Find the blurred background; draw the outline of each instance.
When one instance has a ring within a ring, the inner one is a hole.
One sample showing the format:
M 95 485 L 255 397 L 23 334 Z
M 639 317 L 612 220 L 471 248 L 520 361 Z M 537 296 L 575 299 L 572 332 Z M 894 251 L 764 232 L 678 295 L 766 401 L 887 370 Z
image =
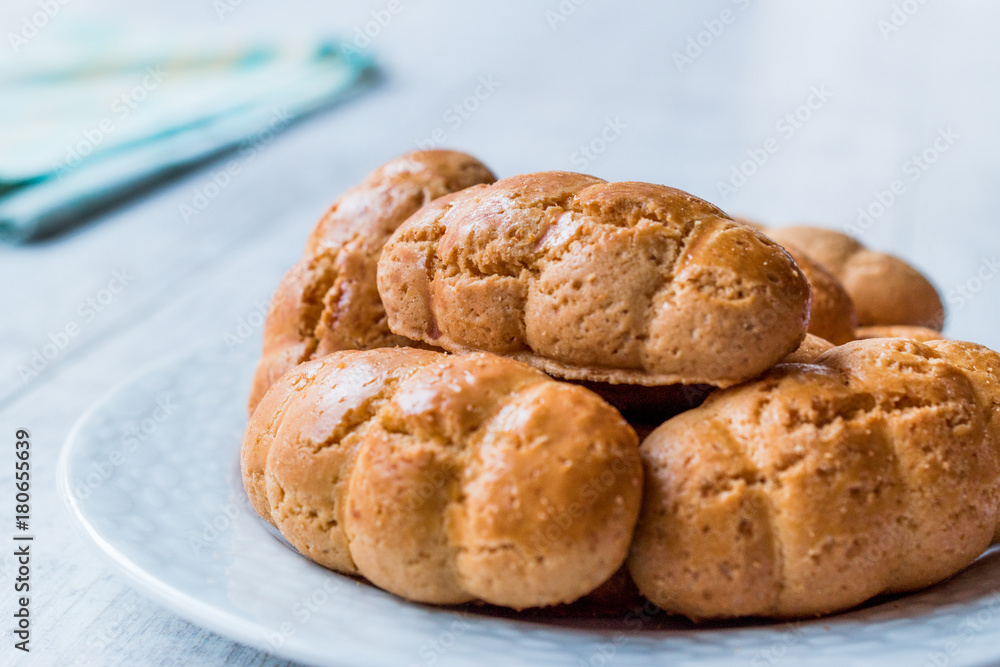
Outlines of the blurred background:
M 610 180 L 646 180 L 687 190 L 737 214 L 774 226 L 805 222 L 852 233 L 870 247 L 896 253 L 924 271 L 940 289 L 948 307 L 946 334 L 1000 348 L 1000 244 L 996 156 L 1000 150 L 1000 45 L 994 37 L 1000 6 L 991 2 L 726 0 L 679 3 L 595 0 L 516 0 L 491 4 L 458 1 L 151 0 L 4 0 L 0 15 L 0 176 L 0 225 L 5 196 L 33 195 L 11 220 L 61 201 L 59 232 L 0 244 L 0 434 L 25 426 L 33 430 L 42 552 L 36 606 L 37 664 L 260 664 L 265 656 L 189 625 L 128 589 L 70 530 L 54 493 L 54 460 L 69 428 L 89 403 L 141 366 L 199 340 L 215 338 L 257 347 L 267 301 L 281 276 L 300 254 L 310 228 L 339 194 L 385 160 L 418 147 L 451 147 L 474 154 L 501 176 L 547 169 L 581 171 Z M 117 154 L 112 178 L 89 169 L 99 189 L 124 179 L 142 190 L 127 196 L 90 198 L 86 182 L 68 194 L 66 182 L 36 174 L 59 167 L 106 117 L 115 122 L 107 143 L 157 127 L 157 140 Z M 274 80 L 239 79 L 259 59 L 278 61 L 277 80 L 301 74 L 306 87 L 268 88 Z M 209 132 L 174 137 L 171 122 L 185 117 L 200 128 L 198 114 L 211 107 L 222 121 Z M 207 73 L 178 97 L 171 87 L 200 56 L 208 59 Z M 131 59 L 143 67 L 103 79 L 99 90 L 85 75 Z M 315 67 L 332 40 L 339 40 L 337 72 Z M 228 104 L 257 83 L 261 92 L 237 114 Z M 162 67 L 163 88 L 145 67 Z M 38 121 L 59 117 L 58 132 Z

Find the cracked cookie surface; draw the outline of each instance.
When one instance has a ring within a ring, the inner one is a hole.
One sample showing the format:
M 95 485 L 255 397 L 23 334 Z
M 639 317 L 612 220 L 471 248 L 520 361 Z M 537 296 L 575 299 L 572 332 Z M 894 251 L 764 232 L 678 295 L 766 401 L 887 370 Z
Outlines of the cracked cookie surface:
M 624 563 L 639 509 L 642 482 L 637 437 L 620 415 L 590 390 L 552 380 L 536 370 L 509 359 L 481 353 L 461 357 L 417 349 L 383 348 L 366 351 L 343 351 L 303 364 L 281 378 L 263 398 L 246 431 L 242 452 L 243 482 L 258 514 L 275 525 L 298 551 L 328 568 L 365 577 L 382 588 L 412 600 L 444 605 L 479 600 L 519 609 L 572 602 L 594 591 Z
M 810 286 L 812 297 L 808 333 L 838 345 L 847 343 L 855 339 L 854 332 L 858 325 L 858 316 L 852 300 L 846 289 L 835 276 L 795 246 L 790 244 L 781 244 L 792 257 L 805 276 Z M 742 217 L 734 217 L 735 220 L 751 227 L 774 239 L 769 229 L 756 221 Z
M 311 233 L 303 256 L 285 275 L 272 300 L 265 325 L 263 351 L 254 379 L 248 406 L 251 413 L 266 390 L 287 371 L 299 363 L 339 350 L 412 345 L 412 341 L 389 331 L 376 284 L 376 266 L 383 244 L 403 221 L 429 201 L 472 185 L 493 182 L 495 178 L 489 170 L 475 158 L 455 151 L 432 150 L 412 152 L 386 163 L 340 197 L 325 214 Z
M 379 262 L 378 286 L 392 332 L 455 352 L 483 350 L 521 360 L 556 376 L 576 380 L 642 385 L 699 384 L 726 386 L 754 377 L 796 349 L 806 333 L 810 300 L 809 288 L 799 268 L 781 247 L 750 227 L 734 222 L 716 207 L 686 193 L 664 186 L 632 182 L 612 183 L 570 172 L 544 172 L 507 178 L 489 186 L 478 186 L 431 202 L 400 227 L 386 245 Z
M 628 566 L 643 595 L 666 610 L 696 618 L 743 617 L 805 617 L 845 610 L 880 594 L 912 591 L 940 582 L 966 567 L 1000 536 L 1000 355 L 984 347 L 964 342 L 936 341 L 925 344 L 899 339 L 856 341 L 826 352 L 812 364 L 781 364 L 754 382 L 714 393 L 702 406 L 665 422 L 641 444 L 646 479 L 642 512 Z

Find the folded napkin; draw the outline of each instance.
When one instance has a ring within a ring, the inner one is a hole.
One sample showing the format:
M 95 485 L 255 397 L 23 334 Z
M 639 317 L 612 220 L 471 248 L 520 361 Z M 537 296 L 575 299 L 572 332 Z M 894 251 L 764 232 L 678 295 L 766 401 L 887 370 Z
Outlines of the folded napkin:
M 0 239 L 26 240 L 51 234 L 182 168 L 243 145 L 262 144 L 296 118 L 343 98 L 370 68 L 370 61 L 356 51 L 332 41 L 275 45 L 259 44 L 200 45 L 192 44 L 154 45 L 137 37 L 121 36 L 94 45 L 94 39 L 60 41 L 57 47 L 37 52 L 0 74 Z

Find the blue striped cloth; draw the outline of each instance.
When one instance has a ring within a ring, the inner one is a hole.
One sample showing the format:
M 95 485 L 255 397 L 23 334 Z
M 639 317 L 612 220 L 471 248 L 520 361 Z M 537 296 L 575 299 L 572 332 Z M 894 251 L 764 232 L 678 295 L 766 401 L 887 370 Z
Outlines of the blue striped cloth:
M 332 41 L 293 44 L 155 45 L 120 36 L 96 49 L 90 40 L 64 40 L 43 52 L 37 51 L 0 75 L 0 239 L 27 240 L 51 234 L 180 169 L 242 145 L 266 140 L 294 119 L 336 101 L 347 94 L 370 67 L 370 62 L 356 51 Z

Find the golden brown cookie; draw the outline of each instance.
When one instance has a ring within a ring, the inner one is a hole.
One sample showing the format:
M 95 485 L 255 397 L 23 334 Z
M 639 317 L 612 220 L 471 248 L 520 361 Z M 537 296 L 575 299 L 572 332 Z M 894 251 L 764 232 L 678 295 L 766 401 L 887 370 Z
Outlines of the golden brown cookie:
M 272 383 L 297 364 L 341 349 L 358 349 L 413 344 L 389 330 L 376 285 L 376 266 L 383 244 L 403 221 L 429 201 L 472 185 L 492 182 L 496 179 L 482 163 L 466 154 L 444 150 L 412 152 L 386 163 L 340 197 L 317 224 L 308 241 L 303 257 L 285 276 L 272 299 L 264 331 L 263 353 L 256 372 L 249 401 L 250 413 Z
M 831 342 L 812 334 L 808 334 L 797 350 L 783 359 L 782 363 L 814 363 L 821 355 L 835 347 Z
M 838 279 L 796 247 L 789 245 L 784 247 L 802 271 L 810 285 L 812 296 L 812 301 L 808 333 L 829 341 L 836 345 L 844 344 L 853 340 L 858 321 L 858 316 L 851 298 Z
M 940 296 L 932 284 L 919 272 L 901 259 L 888 254 L 867 249 L 850 236 L 832 230 L 803 226 L 770 229 L 766 233 L 782 245 L 797 247 L 839 280 L 850 295 L 858 314 L 858 323 L 862 326 L 895 325 L 912 325 L 941 330 L 944 324 L 944 309 Z
M 928 341 L 925 345 L 942 355 L 972 378 L 974 387 L 979 398 L 979 403 L 985 407 L 991 429 L 995 433 L 1000 433 L 1000 355 L 983 346 L 960 341 L 942 340 Z M 999 524 L 992 541 L 1000 543 L 1000 526 Z
M 753 219 L 737 215 L 732 215 L 731 218 L 740 223 L 749 226 L 766 235 L 768 231 L 767 226 Z
M 831 613 L 849 608 L 880 594 L 912 591 L 939 582 L 969 565 L 1000 534 L 1000 354 L 971 343 L 937 341 L 926 345 L 900 339 L 857 341 L 831 350 L 812 365 L 782 364 L 756 381 L 714 393 L 704 405 L 668 421 L 647 438 L 641 448 L 645 469 L 644 504 L 628 566 L 642 594 L 666 610 L 698 619 L 747 616 L 800 617 Z
M 888 326 L 877 326 L 859 327 L 855 333 L 855 338 L 859 340 L 877 338 L 904 338 L 921 342 L 926 342 L 945 339 L 940 331 L 925 327 L 901 325 L 892 325 Z
M 299 365 L 275 384 L 254 412 L 243 441 L 242 464 L 245 488 L 259 514 L 275 525 L 298 551 L 328 568 L 364 576 L 378 586 L 411 600 L 449 605 L 476 600 L 518 609 L 573 602 L 609 580 L 624 562 L 640 505 L 641 467 L 635 433 L 614 409 L 582 387 L 554 381 L 536 370 L 512 360 L 485 354 L 456 356 L 409 348 L 384 348 L 367 351 L 343 351 Z
M 836 277 L 795 246 L 783 244 L 786 250 L 790 254 L 804 274 L 811 288 L 812 300 L 808 333 L 812 334 L 838 345 L 854 340 L 854 333 L 859 320 L 853 302 L 844 287 Z M 737 221 L 750 226 L 770 237 L 770 230 L 759 223 L 745 218 L 733 217 Z
M 598 394 L 621 412 L 642 440 L 666 420 L 686 411 L 699 407 L 716 388 L 709 385 L 668 385 L 649 387 L 637 385 L 614 385 L 603 383 L 579 382 L 584 386 Z M 835 347 L 832 343 L 808 333 L 798 349 L 783 359 L 781 363 L 812 363 L 824 353 Z
M 664 186 L 634 182 L 608 183 L 593 177 L 567 172 L 546 172 L 506 178 L 490 186 L 478 186 L 432 202 L 404 223 L 387 243 L 379 263 L 378 285 L 392 332 L 455 352 L 483 350 L 521 360 L 556 376 L 576 380 L 645 385 L 690 384 L 732 385 L 758 375 L 798 347 L 805 334 L 810 302 L 808 283 L 788 253 L 764 235 L 732 220 L 715 207 L 688 194 Z

